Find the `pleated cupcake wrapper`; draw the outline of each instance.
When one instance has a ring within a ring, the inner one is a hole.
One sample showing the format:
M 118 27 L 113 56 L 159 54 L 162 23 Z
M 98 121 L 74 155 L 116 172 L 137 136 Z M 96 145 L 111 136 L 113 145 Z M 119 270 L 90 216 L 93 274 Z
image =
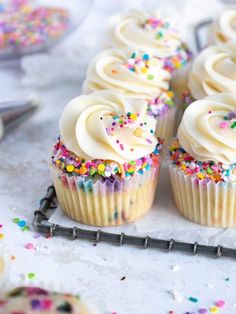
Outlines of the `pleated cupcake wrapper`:
M 100 178 L 84 178 L 80 176 L 76 176 L 64 174 L 52 164 L 51 171 L 53 180 L 60 206 L 65 214 L 75 220 L 85 224 L 97 226 L 111 226 L 129 223 L 136 220 L 146 214 L 151 208 L 155 194 L 157 180 L 159 172 L 159 167 L 152 167 L 141 174 L 138 173 L 122 180 L 115 179 L 113 182 L 108 179 L 104 180 Z
M 212 227 L 232 227 L 236 226 L 236 183 L 232 183 L 220 182 L 216 183 L 213 181 L 200 180 L 194 176 L 184 174 L 182 170 L 173 165 L 169 161 L 169 170 L 174 198 L 176 205 L 179 210 L 185 217 L 194 222 L 200 224 Z
M 175 105 L 174 107 L 172 107 L 168 110 L 162 115 L 157 117 L 156 120 L 157 120 L 156 129 L 156 136 L 165 140 L 165 144 L 166 142 L 167 144 L 174 135 L 175 127 L 175 121 L 177 109 Z
M 25 282 L 21 285 L 12 285 L 12 289 L 6 289 L 0 293 L 0 300 L 8 302 L 0 308 L 0 314 L 27 313 L 33 311 L 45 313 L 68 313 L 70 307 L 73 309 L 73 313 L 84 314 L 96 314 L 100 313 L 97 306 L 89 300 L 71 291 L 66 291 L 60 292 L 60 290 L 52 288 L 56 285 L 53 283 L 47 284 L 47 289 L 45 286 L 45 282 L 43 285 L 32 283 L 25 284 Z M 50 294 L 44 294 L 43 290 L 47 291 Z M 32 304 L 34 303 L 36 308 L 32 309 Z M 38 304 L 33 302 L 33 301 L 37 300 Z M 42 302 L 40 307 L 39 301 Z M 68 308 L 68 303 L 71 306 Z

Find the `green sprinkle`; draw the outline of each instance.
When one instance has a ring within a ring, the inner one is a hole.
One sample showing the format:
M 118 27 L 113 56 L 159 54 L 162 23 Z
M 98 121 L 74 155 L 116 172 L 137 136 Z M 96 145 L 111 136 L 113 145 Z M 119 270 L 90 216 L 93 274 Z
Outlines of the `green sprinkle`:
M 29 231 L 30 229 L 30 227 L 29 226 L 25 226 L 20 229 L 23 231 Z
M 213 173 L 213 170 L 209 167 L 208 166 L 207 171 L 210 175 L 211 174 Z
M 189 297 L 188 300 L 192 302 L 197 303 L 198 301 L 198 299 L 194 297 Z
M 163 37 L 163 33 L 162 32 L 158 32 L 156 36 L 157 39 L 161 39 Z
M 11 221 L 14 221 L 12 222 L 18 224 L 20 220 L 19 218 L 15 218 Z
M 153 80 L 154 79 L 154 75 L 153 74 L 149 74 L 147 77 L 148 80 Z
M 94 168 L 93 167 L 90 171 L 90 175 L 94 175 L 96 173 L 96 169 Z
M 31 272 L 27 274 L 28 279 L 32 280 L 35 279 L 36 275 L 35 273 Z
M 225 281 L 229 282 L 227 281 L 230 281 L 230 279 L 231 278 L 227 277 L 226 276 Z
M 231 127 L 232 129 L 236 128 L 236 121 L 232 123 Z

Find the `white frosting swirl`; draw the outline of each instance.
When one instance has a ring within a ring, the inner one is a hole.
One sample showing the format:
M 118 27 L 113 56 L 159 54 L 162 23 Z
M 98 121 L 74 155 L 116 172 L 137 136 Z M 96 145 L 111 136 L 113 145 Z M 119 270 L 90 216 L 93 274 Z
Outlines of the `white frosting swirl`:
M 153 152 L 157 144 L 157 140 L 153 133 L 155 133 L 155 119 L 146 115 L 147 105 L 145 101 L 139 100 L 132 100 L 117 92 L 109 90 L 105 90 L 75 98 L 67 105 L 62 114 L 60 121 L 60 130 L 63 142 L 68 149 L 80 157 L 89 160 L 97 159 L 112 160 L 122 164 L 128 161 L 137 159 L 146 156 Z M 127 123 L 127 113 L 130 118 Z
M 209 32 L 210 42 L 213 43 L 220 44 L 225 43 L 232 40 L 236 40 L 236 6 L 229 6 L 223 11 L 219 17 L 219 18 L 214 21 L 212 26 L 209 30 L 210 34 Z
M 182 44 L 181 40 L 175 29 L 172 28 L 169 22 L 160 18 L 158 14 L 153 12 L 149 14 L 139 11 L 131 11 L 122 15 L 116 15 L 111 20 L 111 27 L 110 34 L 113 46 L 117 48 L 131 47 L 136 50 L 149 53 L 158 57 L 163 58 L 172 56 Z
M 193 65 L 189 75 L 189 88 L 193 97 L 198 100 L 209 95 L 221 92 L 231 92 L 236 93 L 236 41 L 234 42 L 228 42 L 227 44 L 219 46 L 214 46 L 207 48 L 200 53 L 196 58 L 193 63 Z
M 180 145 L 194 158 L 199 161 L 210 161 L 221 162 L 224 164 L 232 164 L 236 162 L 236 95 L 232 93 L 219 93 L 194 102 L 185 110 L 181 123 L 178 130 L 178 134 Z
M 112 49 L 107 49 L 97 54 L 90 64 L 87 71 L 87 77 L 84 83 L 83 89 L 86 94 L 92 91 L 107 89 L 115 89 L 133 98 L 149 99 L 153 99 L 159 96 L 163 90 L 169 90 L 170 73 L 163 69 L 163 62 L 155 58 L 150 58 L 148 54 L 144 54 L 136 52 L 132 52 L 128 49 L 122 50 Z M 146 55 L 149 59 L 148 61 L 143 60 L 143 55 Z M 145 66 L 145 61 L 149 65 Z M 130 58 L 133 54 L 134 58 Z

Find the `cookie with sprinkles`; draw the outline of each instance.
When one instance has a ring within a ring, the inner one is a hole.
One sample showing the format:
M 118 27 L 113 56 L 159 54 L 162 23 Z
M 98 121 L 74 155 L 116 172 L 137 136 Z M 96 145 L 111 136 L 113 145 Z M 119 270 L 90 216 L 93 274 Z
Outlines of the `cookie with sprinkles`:
M 64 294 L 52 292 L 41 288 L 35 287 L 20 287 L 11 291 L 5 295 L 0 296 L 0 312 L 6 314 L 14 314 L 18 313 L 23 314 L 34 314 L 38 313 L 47 314 L 61 314 L 65 313 L 70 314 L 88 314 L 92 313 L 88 307 L 81 301 L 79 295 L 75 296 L 68 294 Z
M 170 88 L 170 82 L 171 76 L 169 72 L 165 70 L 163 61 L 156 58 L 147 53 L 139 52 L 128 48 L 126 49 L 107 49 L 98 53 L 91 62 L 88 68 L 85 82 L 83 88 L 84 92 L 87 94 L 93 91 L 108 89 L 114 89 L 132 98 L 145 100 L 148 104 L 148 114 L 156 118 L 156 132 L 157 136 L 168 141 L 173 135 L 176 107 L 174 101 L 174 95 Z
M 174 196 L 177 207 L 183 215 L 194 222 L 213 227 L 232 227 L 236 225 L 236 98 L 235 94 L 229 93 L 219 93 L 202 99 L 193 103 L 186 109 L 182 120 L 178 130 L 178 139 L 173 142 L 169 149 L 169 168 Z
M 109 39 L 111 40 L 112 46 L 117 48 L 132 47 L 138 51 L 149 54 L 163 60 L 165 69 L 170 72 L 172 72 L 186 65 L 192 59 L 192 53 L 181 38 L 172 22 L 166 19 L 163 19 L 157 12 L 148 12 L 133 10 L 123 14 L 117 15 L 111 18 L 110 36 Z
M 122 94 L 111 90 L 104 90 L 75 98 L 65 107 L 60 120 L 60 129 L 61 135 L 54 146 L 50 167 L 60 206 L 67 215 L 76 220 L 86 224 L 100 226 L 112 226 L 127 223 L 138 219 L 150 210 L 154 198 L 160 164 L 160 152 L 162 148 L 162 142 L 155 137 L 155 119 L 147 114 L 147 105 L 145 101 L 131 99 L 126 97 Z

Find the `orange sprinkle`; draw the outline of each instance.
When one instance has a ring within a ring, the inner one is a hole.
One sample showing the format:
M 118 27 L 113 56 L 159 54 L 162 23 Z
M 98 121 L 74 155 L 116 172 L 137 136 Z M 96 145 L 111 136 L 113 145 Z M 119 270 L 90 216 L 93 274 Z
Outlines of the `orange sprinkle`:
M 87 168 L 83 166 L 79 169 L 79 174 L 83 175 L 86 174 L 87 170 Z

